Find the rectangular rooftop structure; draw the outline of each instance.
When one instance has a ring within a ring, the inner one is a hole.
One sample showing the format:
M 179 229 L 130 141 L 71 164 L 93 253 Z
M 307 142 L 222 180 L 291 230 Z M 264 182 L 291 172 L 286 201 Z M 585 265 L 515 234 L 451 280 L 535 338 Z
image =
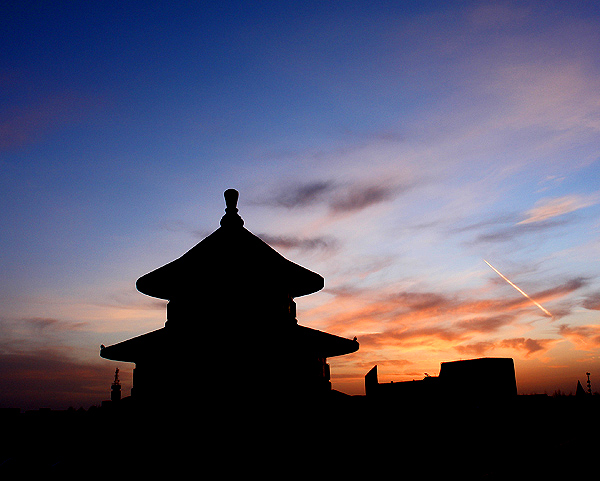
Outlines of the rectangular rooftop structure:
M 464 396 L 490 399 L 497 398 L 509 398 L 517 395 L 516 379 L 513 358 L 480 358 L 479 359 L 463 360 L 441 363 L 440 375 L 445 393 L 451 396 Z

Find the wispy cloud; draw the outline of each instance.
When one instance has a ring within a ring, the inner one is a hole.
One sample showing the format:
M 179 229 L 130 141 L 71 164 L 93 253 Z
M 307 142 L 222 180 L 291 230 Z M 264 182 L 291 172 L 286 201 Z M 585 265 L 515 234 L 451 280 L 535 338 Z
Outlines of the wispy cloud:
M 574 195 L 565 196 L 557 198 L 547 198 L 539 200 L 532 209 L 526 212 L 526 218 L 518 223 L 520 225 L 536 223 L 545 223 L 550 219 L 564 215 L 573 212 L 577 210 L 597 204 L 600 200 L 600 196 L 596 194 L 588 196 Z
M 305 238 L 290 236 L 274 235 L 262 233 L 258 233 L 257 236 L 272 247 L 274 248 L 289 249 L 296 249 L 305 251 L 314 250 L 334 250 L 338 248 L 339 243 L 335 238 L 324 236 Z
M 327 196 L 336 188 L 334 182 L 328 180 L 326 181 L 315 181 L 283 187 L 277 192 L 265 199 L 257 202 L 278 207 L 293 208 L 301 208 L 313 205 L 327 200 Z
M 450 308 L 456 304 L 456 301 L 449 297 L 438 293 L 428 292 L 420 292 L 406 291 L 388 297 L 388 301 L 402 307 L 407 308 L 411 311 L 430 311 L 433 309 L 446 308 Z
M 541 302 L 548 302 L 565 296 L 589 284 L 589 279 L 584 277 L 575 277 L 577 278 L 567 279 L 562 283 L 554 287 L 536 292 L 533 297 Z
M 49 318 L 36 317 L 32 318 L 25 318 L 20 320 L 24 325 L 35 330 L 42 331 L 50 330 L 57 331 L 75 330 L 86 327 L 89 323 L 83 322 L 73 323 L 67 322 L 54 318 Z
M 415 184 L 396 184 L 388 180 L 374 181 L 359 181 L 352 183 L 341 183 L 328 180 L 323 180 L 294 185 L 282 185 L 275 192 L 260 199 L 254 201 L 255 204 L 292 209 L 297 209 L 321 205 L 325 205 L 333 214 L 358 212 L 371 206 L 393 200 L 402 193 L 412 188 Z
M 335 213 L 344 212 L 351 212 L 358 211 L 376 204 L 391 200 L 402 190 L 398 186 L 380 185 L 370 185 L 353 185 L 341 192 L 329 202 L 330 209 Z
M 547 220 L 524 224 L 520 223 L 506 227 L 489 230 L 480 234 L 474 239 L 474 243 L 485 243 L 508 242 L 527 235 L 535 235 L 561 227 L 571 222 L 569 219 L 551 220 Z
M 600 345 L 600 326 L 594 325 L 572 326 L 565 324 L 559 325 L 559 334 L 573 342 L 579 349 L 588 350 L 597 349 Z
M 496 315 L 498 316 L 481 317 L 460 321 L 455 324 L 457 328 L 463 329 L 467 332 L 473 332 L 486 333 L 495 332 L 504 326 L 511 324 L 514 320 L 514 317 L 509 315 Z
M 467 292 L 448 294 L 432 292 L 404 291 L 377 298 L 374 291 L 365 292 L 343 289 L 338 292 L 334 288 L 329 292 L 335 295 L 328 306 L 321 309 L 320 318 L 327 317 L 323 325 L 332 332 L 350 335 L 357 334 L 363 351 L 375 353 L 381 349 L 398 349 L 404 353 L 426 349 L 431 352 L 456 350 L 462 354 L 483 354 L 488 351 L 512 349 L 527 357 L 550 349 L 557 340 L 531 335 L 509 337 L 511 333 L 533 329 L 530 325 L 523 324 L 523 319 L 537 311 L 530 301 L 522 296 L 482 298 L 474 297 Z M 534 293 L 533 297 L 547 302 L 565 297 L 586 285 L 586 279 L 574 278 L 548 289 Z M 568 308 L 562 315 L 569 314 Z
M 166 307 L 166 301 L 145 296 L 141 296 L 140 293 L 132 289 L 125 291 L 113 292 L 104 299 L 95 301 L 94 300 L 91 304 L 98 306 L 119 309 L 142 311 L 163 311 Z
M 168 219 L 155 224 L 155 228 L 159 230 L 164 231 L 178 233 L 184 233 L 196 239 L 203 239 L 209 235 L 212 231 L 199 229 L 191 225 L 187 222 L 177 219 Z
M 475 316 L 479 313 L 508 312 L 530 306 L 531 301 L 515 293 L 514 297 L 491 298 L 479 299 L 457 293 L 453 295 L 443 294 L 432 292 L 415 292 L 407 291 L 388 296 L 377 304 L 387 306 L 389 313 L 399 315 L 413 315 L 433 317 L 439 315 L 468 315 Z M 572 278 L 565 281 L 551 288 L 540 291 L 534 291 L 531 297 L 547 302 L 567 295 L 585 286 L 587 282 L 585 278 Z M 493 322 L 500 322 L 502 318 L 497 317 Z M 472 327 L 477 325 L 476 321 L 472 319 Z M 467 324 L 457 324 L 462 328 Z
M 475 245 L 479 244 L 504 243 L 528 236 L 541 234 L 555 230 L 568 225 L 574 221 L 573 217 L 553 218 L 558 216 L 548 216 L 543 219 L 539 217 L 535 220 L 527 222 L 520 220 L 524 216 L 517 213 L 507 213 L 494 216 L 474 222 L 465 224 L 458 224 L 449 228 L 448 231 L 451 234 L 465 234 L 473 237 L 466 243 Z M 529 219 L 531 211 L 525 214 Z
M 458 345 L 453 348 L 461 354 L 470 355 L 476 355 L 481 356 L 497 349 L 512 349 L 518 351 L 523 352 L 525 357 L 529 357 L 533 354 L 546 351 L 552 347 L 559 340 L 555 339 L 536 339 L 521 337 L 517 338 L 510 338 L 497 341 L 482 341 Z
M 97 98 L 87 97 L 64 93 L 51 96 L 28 105 L 4 109 L 0 119 L 0 150 L 13 149 L 39 140 L 48 133 L 71 123 L 77 122 L 89 116 L 90 110 L 101 108 L 101 103 Z
M 582 305 L 585 308 L 591 310 L 600 310 L 600 292 L 597 292 L 590 294 L 583 300 Z
M 478 5 L 467 11 L 467 17 L 472 26 L 479 28 L 488 30 L 492 29 L 508 27 L 513 27 L 517 24 L 522 25 L 532 13 L 532 9 L 513 5 L 491 4 Z
M 514 338 L 501 340 L 498 346 L 524 351 L 526 356 L 527 357 L 534 353 L 548 349 L 559 340 L 553 339 L 533 339 L 520 337 L 522 338 Z
M 461 354 L 466 355 L 472 355 L 481 356 L 485 354 L 489 351 L 495 348 L 495 343 L 490 341 L 480 341 L 466 344 L 461 344 L 454 347 L 455 350 Z

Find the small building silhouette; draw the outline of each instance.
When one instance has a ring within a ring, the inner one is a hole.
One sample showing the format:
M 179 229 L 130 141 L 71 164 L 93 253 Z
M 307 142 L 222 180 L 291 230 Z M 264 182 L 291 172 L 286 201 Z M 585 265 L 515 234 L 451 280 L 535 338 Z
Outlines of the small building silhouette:
M 101 349 L 100 356 L 106 359 L 135 363 L 132 396 L 137 404 L 170 406 L 197 401 L 199 396 L 204 400 L 245 400 L 257 398 L 317 396 L 327 394 L 331 388 L 328 358 L 355 352 L 359 347 L 359 342 L 299 325 L 296 319 L 295 298 L 316 292 L 324 286 L 324 280 L 320 275 L 288 260 L 246 229 L 237 209 L 238 192 L 230 188 L 225 192 L 226 208 L 219 228 L 177 259 L 139 278 L 135 286 L 141 293 L 168 301 L 165 327 Z
M 427 376 L 421 380 L 417 380 L 401 382 L 379 383 L 376 365 L 365 376 L 365 396 L 383 400 L 397 400 L 418 402 L 442 399 L 447 402 L 460 401 L 499 401 L 514 398 L 517 394 L 515 371 L 513 359 L 509 358 L 481 358 L 441 363 L 439 377 Z

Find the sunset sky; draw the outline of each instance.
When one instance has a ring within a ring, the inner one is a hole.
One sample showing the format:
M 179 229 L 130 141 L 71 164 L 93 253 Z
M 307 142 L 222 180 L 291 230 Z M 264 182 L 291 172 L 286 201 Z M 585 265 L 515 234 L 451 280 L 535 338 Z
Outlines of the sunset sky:
M 230 187 L 240 191 L 239 209 L 246 227 L 289 259 L 324 276 L 324 290 L 296 300 L 300 324 L 360 341 L 359 352 L 330 360 L 333 388 L 349 394 L 364 394 L 364 375 L 377 363 L 381 382 L 410 380 L 438 374 L 442 361 L 483 357 L 513 357 L 519 394 L 572 391 L 589 370 L 593 390 L 600 390 L 600 12 L 597 1 L 479 2 L 414 1 L 282 2 L 55 2 L 11 2 L 0 9 L 0 196 L 0 407 L 88 407 L 108 398 L 114 369 L 121 368 L 124 394 L 129 394 L 133 365 L 100 359 L 99 348 L 164 326 L 165 303 L 135 291 L 136 278 L 176 258 L 217 228 L 224 209 L 223 191 Z M 493 270 L 485 260 L 528 295 L 529 300 Z M 236 372 L 222 372 L 234 381 Z

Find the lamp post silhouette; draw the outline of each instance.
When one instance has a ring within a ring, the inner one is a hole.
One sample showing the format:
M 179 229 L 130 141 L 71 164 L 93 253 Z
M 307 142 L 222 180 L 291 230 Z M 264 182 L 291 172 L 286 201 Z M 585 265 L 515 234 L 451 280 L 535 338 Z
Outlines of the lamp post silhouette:
M 119 377 L 119 368 L 116 368 L 113 382 L 111 385 L 111 401 L 113 402 L 117 402 L 121 400 L 121 385 Z

